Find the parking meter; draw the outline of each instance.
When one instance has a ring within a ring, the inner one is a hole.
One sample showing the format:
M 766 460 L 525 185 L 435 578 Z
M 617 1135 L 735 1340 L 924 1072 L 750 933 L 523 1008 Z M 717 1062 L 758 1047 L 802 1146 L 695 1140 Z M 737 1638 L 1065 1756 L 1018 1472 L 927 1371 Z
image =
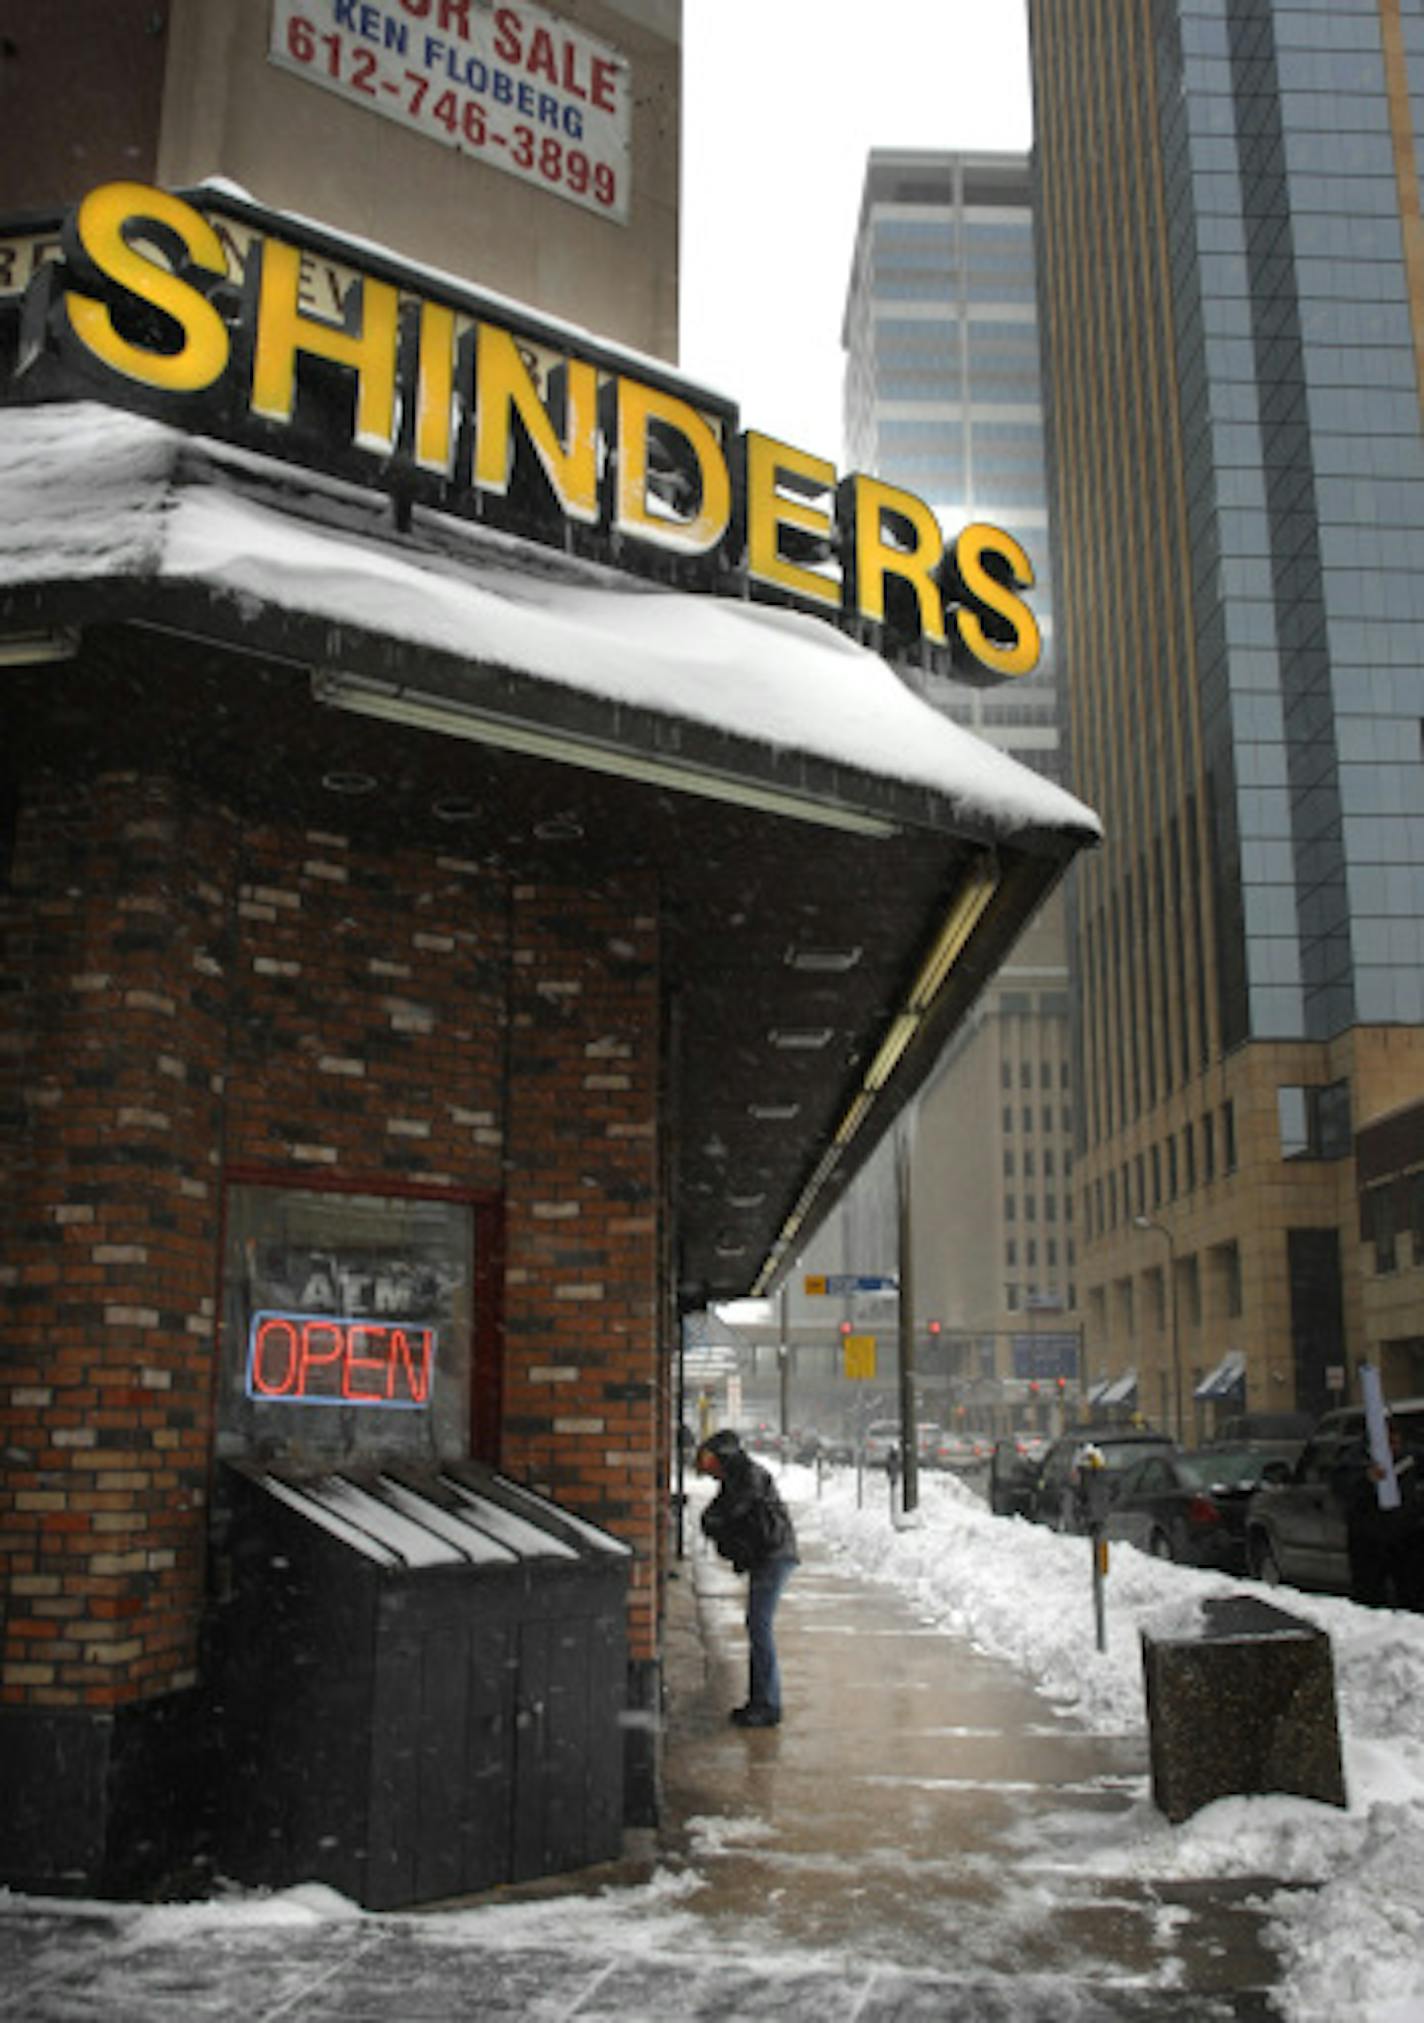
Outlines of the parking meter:
M 1110 1498 L 1109 1478 L 1101 1452 L 1095 1446 L 1085 1449 L 1080 1459 L 1078 1473 L 1078 1491 L 1082 1518 L 1085 1528 L 1091 1535 L 1100 1533 L 1106 1520 Z

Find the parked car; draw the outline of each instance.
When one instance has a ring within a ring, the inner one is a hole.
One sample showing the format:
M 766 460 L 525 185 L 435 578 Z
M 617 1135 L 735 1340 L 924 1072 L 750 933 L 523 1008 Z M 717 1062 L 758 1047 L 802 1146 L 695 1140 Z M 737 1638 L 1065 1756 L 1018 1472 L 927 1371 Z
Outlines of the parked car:
M 918 1424 L 917 1429 L 917 1454 L 920 1468 L 937 1468 L 947 1465 L 944 1458 L 944 1446 L 948 1437 L 941 1426 L 933 1422 Z
M 1293 1447 L 1297 1455 L 1316 1427 L 1312 1414 L 1291 1411 L 1242 1412 L 1220 1422 L 1213 1438 L 1201 1444 L 1203 1448 L 1237 1447 L 1246 1444 L 1269 1444 Z
M 922 1456 L 929 1467 L 961 1473 L 970 1473 L 986 1464 L 989 1453 L 989 1442 L 973 1434 L 935 1428 L 935 1437 L 927 1456 Z
M 1236 1574 L 1246 1572 L 1246 1530 L 1248 1506 L 1263 1479 L 1263 1471 L 1280 1458 L 1269 1447 L 1244 1444 L 1234 1447 L 1221 1446 L 1192 1453 L 1152 1452 L 1133 1460 L 1115 1480 L 1105 1524 L 1105 1536 L 1129 1543 L 1157 1557 Z
M 1082 1531 L 1083 1522 L 1079 1499 L 1079 1458 L 1085 1448 L 1091 1446 L 1102 1455 L 1104 1467 L 1114 1476 L 1147 1452 L 1173 1452 L 1176 1445 L 1167 1434 L 1111 1426 L 1102 1428 L 1085 1427 L 1073 1430 L 1052 1442 L 1045 1455 L 1030 1496 L 1028 1514 L 1033 1520 L 1065 1532 Z
M 1281 1477 L 1264 1485 L 1251 1500 L 1247 1515 L 1247 1562 L 1249 1571 L 1262 1581 L 1327 1592 L 1349 1593 L 1351 1585 L 1346 1517 L 1339 1490 L 1341 1469 L 1366 1436 L 1363 1408 L 1346 1406 L 1323 1415 L 1292 1469 L 1272 1468 L 1268 1474 Z M 1408 1442 L 1424 1445 L 1424 1398 L 1414 1397 L 1391 1403 L 1391 1415 L 1399 1422 Z
M 1045 1435 L 1029 1432 L 1016 1432 L 1003 1436 L 994 1442 L 989 1455 L 987 1497 L 991 1511 L 1000 1515 L 1027 1515 L 1042 1463 L 1049 1444 Z
M 866 1466 L 883 1468 L 892 1450 L 898 1450 L 901 1443 L 901 1426 L 898 1418 L 889 1418 L 869 1422 L 862 1437 L 862 1454 Z

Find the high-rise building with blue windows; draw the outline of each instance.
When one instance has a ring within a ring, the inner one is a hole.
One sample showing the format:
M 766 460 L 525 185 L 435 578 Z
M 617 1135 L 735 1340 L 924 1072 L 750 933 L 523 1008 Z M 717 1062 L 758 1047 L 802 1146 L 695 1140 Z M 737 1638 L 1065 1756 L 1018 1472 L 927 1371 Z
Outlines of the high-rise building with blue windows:
M 1424 432 L 1424 254 L 1419 173 L 1424 119 L 1424 7 L 1399 0 L 1030 0 L 1043 342 L 1054 506 L 1057 643 L 1069 706 L 1070 783 L 1102 813 L 1108 841 L 1078 878 L 1082 1101 L 1078 1174 L 1087 1351 L 1104 1381 L 1138 1373 L 1138 1409 L 1170 1422 L 1176 1409 L 1319 1407 L 1355 1395 L 1355 1366 L 1368 1356 L 1396 1394 L 1424 1390 Z

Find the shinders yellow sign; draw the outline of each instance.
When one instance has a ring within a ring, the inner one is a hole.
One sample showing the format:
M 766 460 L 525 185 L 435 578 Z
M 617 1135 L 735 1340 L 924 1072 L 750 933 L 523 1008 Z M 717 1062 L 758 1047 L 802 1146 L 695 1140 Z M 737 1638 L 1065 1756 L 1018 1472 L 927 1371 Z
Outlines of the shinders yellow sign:
M 873 638 L 881 651 L 986 684 L 1031 673 L 1040 655 L 1040 632 L 1025 596 L 1035 577 L 1023 547 L 1004 530 L 974 522 L 947 539 L 930 508 L 912 494 L 752 431 L 737 433 L 735 409 L 624 355 L 449 280 L 214 191 L 181 196 L 129 181 L 95 188 L 62 223 L 58 256 L 39 262 L 25 295 L 14 368 L 0 402 L 96 396 L 390 491 L 400 502 L 481 519 L 680 584 L 791 605 Z M 348 274 L 337 304 L 313 300 L 312 269 L 335 246 Z

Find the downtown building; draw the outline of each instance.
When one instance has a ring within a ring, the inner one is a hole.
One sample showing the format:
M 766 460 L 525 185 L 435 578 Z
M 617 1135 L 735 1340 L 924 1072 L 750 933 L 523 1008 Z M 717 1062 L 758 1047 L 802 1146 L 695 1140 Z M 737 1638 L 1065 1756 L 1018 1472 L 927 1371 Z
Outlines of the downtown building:
M 1031 0 L 1040 283 L 1055 540 L 1055 607 L 1072 782 L 1102 810 L 1107 844 L 1075 882 L 1080 1068 L 1078 1267 L 1089 1378 L 1187 1439 L 1242 1410 L 1312 1412 L 1356 1397 L 1356 1366 L 1374 1361 L 1393 1396 L 1424 1390 L 1424 769 L 1421 765 L 1424 269 L 1419 229 L 1424 18 L 1388 0 Z
M 676 372 L 681 14 L 674 0 L 582 0 L 565 7 L 178 0 L 171 7 L 4 9 L 0 24 L 0 1402 L 0 1877 L 25 1887 L 131 1892 L 222 1873 L 260 1884 L 316 1875 L 373 1908 L 443 1897 L 605 1858 L 657 1810 L 665 1585 L 672 1571 L 679 1323 L 711 1302 L 773 1288 L 929 1071 L 1095 821 L 1054 783 L 962 739 L 894 671 L 977 637 L 985 665 L 1033 632 L 1029 609 L 989 579 L 951 604 L 936 575 L 942 544 L 923 504 L 740 427 L 734 401 Z M 900 509 L 925 529 L 912 574 L 881 515 Z M 832 559 L 851 541 L 861 561 L 853 593 Z
M 1008 528 L 1034 558 L 1045 654 L 1030 677 L 989 688 L 928 672 L 910 676 L 937 711 L 1054 781 L 1062 777 L 1049 558 L 1030 164 L 1025 156 L 877 149 L 868 157 L 844 309 L 843 451 L 849 466 L 877 469 L 929 501 L 945 526 L 982 518 Z M 947 1051 L 918 1105 L 908 1166 L 913 1344 L 924 1418 L 986 1433 L 1048 1422 L 1051 1406 L 1078 1396 L 1073 1154 L 1075 1117 L 1065 911 L 1057 894 L 1031 924 Z M 900 1321 L 894 1292 L 808 1297 L 804 1279 L 894 1276 L 901 1266 L 897 1174 L 888 1148 L 878 1155 L 808 1252 L 781 1319 L 793 1366 L 786 1409 L 793 1424 L 840 1432 L 894 1409 Z M 875 1380 L 845 1381 L 840 1371 L 842 1334 L 875 1338 Z M 753 1418 L 778 1416 L 767 1386 L 777 1356 L 764 1344 L 757 1349 Z

